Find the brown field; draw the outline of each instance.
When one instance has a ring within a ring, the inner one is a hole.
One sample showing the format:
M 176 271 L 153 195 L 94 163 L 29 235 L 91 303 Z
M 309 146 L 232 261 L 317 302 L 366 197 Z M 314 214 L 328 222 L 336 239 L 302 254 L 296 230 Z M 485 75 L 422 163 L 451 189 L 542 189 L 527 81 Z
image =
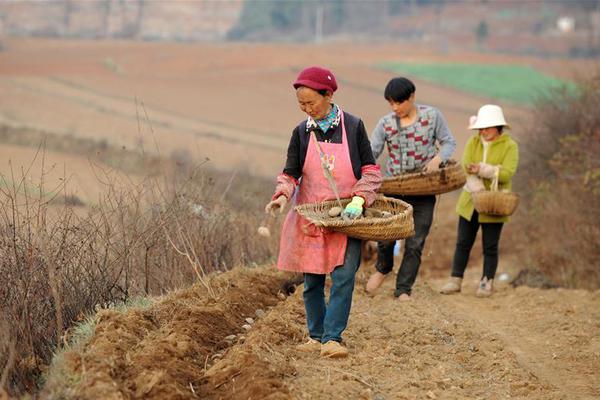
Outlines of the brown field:
M 79 350 L 68 354 L 66 367 L 82 385 L 66 386 L 59 375 L 45 390 L 48 398 L 65 389 L 72 398 L 167 398 L 165 392 L 179 398 L 355 398 L 531 398 L 542 399 L 593 398 L 600 394 L 597 382 L 600 358 L 594 332 L 598 330 L 598 292 L 500 288 L 494 300 L 475 304 L 473 283 L 480 269 L 480 244 L 475 245 L 465 295 L 444 300 L 435 293 L 439 277 L 448 273 L 455 237 L 456 215 L 452 212 L 457 193 L 442 196 L 425 252 L 415 301 L 400 312 L 391 295 L 391 278 L 386 283 L 382 294 L 372 299 L 364 295 L 362 288 L 372 264 L 360 270 L 347 344 L 354 355 L 347 360 L 332 362 L 294 352 L 304 334 L 301 295 L 286 298 L 276 293 L 283 278 L 273 273 L 238 271 L 210 277 L 219 289 L 216 298 L 196 288 L 163 298 L 157 309 L 129 314 L 110 311 L 98 316 L 97 334 Z M 309 64 L 327 65 L 335 72 L 340 88 L 334 100 L 346 110 L 362 117 L 369 131 L 389 108 L 381 93 L 391 74 L 372 67 L 380 61 L 511 63 L 531 65 L 547 73 L 567 79 L 593 70 L 591 62 L 468 53 L 437 54 L 427 49 L 400 45 L 331 43 L 321 46 L 270 44 L 195 44 L 9 39 L 0 53 L 0 126 L 9 132 L 0 142 L 0 173 L 9 180 L 13 173 L 30 168 L 27 179 L 33 189 L 41 178 L 43 154 L 45 188 L 53 188 L 68 180 L 68 191 L 90 204 L 105 190 L 97 169 L 112 171 L 114 177 L 137 180 L 149 171 L 125 166 L 127 159 L 146 154 L 174 161 L 192 159 L 228 173 L 232 182 L 237 173 L 273 178 L 283 167 L 289 134 L 304 116 L 298 108 L 291 83 L 300 69 Z M 468 117 L 492 100 L 416 80 L 418 101 L 441 108 L 458 140 L 457 159 L 470 133 L 466 128 Z M 514 224 L 508 224 L 502 238 L 503 253 L 499 272 L 514 273 L 527 262 L 519 257 Z M 501 103 L 517 140 L 526 138 L 531 126 L 532 109 Z M 91 156 L 88 150 L 97 148 L 123 149 L 121 161 Z M 256 315 L 256 309 L 265 310 L 249 332 L 239 337 L 244 318 Z M 267 201 L 272 193 L 255 188 L 247 208 Z M 237 234 L 251 247 L 249 224 Z M 44 131 L 54 144 L 39 153 Z M 24 140 L 19 128 L 40 133 Z M 250 218 L 263 219 L 260 206 Z M 516 221 L 529 211 L 520 209 L 514 217 Z M 181 373 L 166 374 L 164 370 L 179 368 Z M 260 294 L 250 291 L 260 284 Z M 200 311 L 202 316 L 187 324 Z M 92 365 L 93 375 L 84 373 Z M 224 338 L 236 333 L 234 341 Z
M 309 64 L 323 64 L 333 69 L 340 84 L 335 99 L 344 109 L 362 117 L 369 132 L 389 109 L 382 95 L 384 86 L 393 74 L 373 68 L 380 61 L 510 63 L 533 65 L 544 72 L 567 78 L 588 72 L 594 67 L 591 62 L 471 53 L 438 54 L 425 48 L 386 44 L 328 44 L 320 46 L 264 44 L 185 44 L 112 41 L 67 41 L 20 39 L 7 41 L 0 57 L 0 122 L 43 129 L 59 136 L 80 138 L 97 142 L 104 141 L 112 146 L 139 153 L 144 152 L 166 158 L 190 157 L 198 162 L 209 157 L 209 165 L 220 170 L 235 170 L 272 178 L 283 168 L 289 135 L 294 127 L 304 116 L 297 106 L 291 83 L 300 69 Z M 476 112 L 479 106 L 492 100 L 416 80 L 418 101 L 441 108 L 458 142 L 457 159 L 470 132 L 466 128 L 468 117 Z M 102 190 L 86 155 L 66 151 L 61 165 L 70 178 L 68 188 L 83 199 L 93 198 Z M 455 217 L 452 211 L 455 195 L 442 196 L 438 220 L 430 241 L 432 246 L 454 234 Z M 502 103 L 516 140 L 527 134 L 532 110 Z M 33 159 L 39 143 L 17 149 L 0 143 L 1 155 L 13 159 L 13 166 Z M 443 246 L 432 259 L 432 269 L 445 270 L 452 250 Z M 63 176 L 55 173 L 46 183 L 50 186 Z M 9 174 L 8 163 L 1 162 L 0 173 Z M 61 155 L 52 153 L 48 155 L 55 164 Z M 264 193 L 265 202 L 271 193 Z
M 86 344 L 66 352 L 41 398 L 216 399 L 467 399 L 592 399 L 598 396 L 599 342 L 593 332 L 598 329 L 600 292 L 546 290 L 500 285 L 493 299 L 476 299 L 474 294 L 478 276 L 475 270 L 468 273 L 465 293 L 448 298 L 436 293 L 441 281 L 417 284 L 413 302 L 401 304 L 392 299 L 392 278 L 386 282 L 381 293 L 374 297 L 367 296 L 362 288 L 373 265 L 365 265 L 359 272 L 354 297 L 352 314 L 345 341 L 352 354 L 348 359 L 324 359 L 315 354 L 298 352 L 296 346 L 306 340 L 301 289 L 286 299 L 285 278 L 270 269 L 237 269 L 212 278 L 211 284 L 218 295 L 212 300 L 199 285 L 165 297 L 147 309 L 126 312 L 106 311 L 98 314 L 94 337 Z M 71 377 L 66 387 L 64 377 Z
M 400 45 L 330 44 L 321 46 L 244 44 L 170 44 L 160 43 L 61 41 L 22 39 L 7 41 L 0 58 L 0 120 L 40 128 L 58 134 L 105 140 L 114 145 L 170 156 L 173 152 L 185 150 L 198 159 L 209 157 L 213 166 L 220 169 L 243 168 L 254 174 L 273 176 L 282 166 L 289 133 L 303 117 L 296 104 L 291 84 L 298 70 L 308 64 L 327 64 L 335 73 L 341 85 L 335 99 L 345 109 L 362 117 L 369 131 L 388 109 L 382 95 L 383 87 L 393 75 L 372 68 L 374 63 L 386 60 L 411 61 L 458 61 L 530 64 L 560 76 L 572 75 L 590 68 L 586 63 L 572 63 L 565 69 L 566 60 L 541 61 L 532 58 L 470 54 L 437 55 L 425 49 L 412 49 Z M 438 107 L 443 111 L 459 141 L 459 150 L 470 132 L 465 129 L 467 119 L 486 99 L 417 81 L 417 100 Z M 526 128 L 529 111 L 503 104 L 517 138 Z

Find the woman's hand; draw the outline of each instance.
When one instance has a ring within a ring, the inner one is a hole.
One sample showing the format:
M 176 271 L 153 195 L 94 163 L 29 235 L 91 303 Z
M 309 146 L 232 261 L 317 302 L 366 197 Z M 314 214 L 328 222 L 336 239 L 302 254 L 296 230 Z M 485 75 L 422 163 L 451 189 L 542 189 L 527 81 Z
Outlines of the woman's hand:
M 484 163 L 479 163 L 479 166 L 478 175 L 483 178 L 490 179 L 494 178 L 497 172 L 498 168 L 499 167 L 488 164 Z
M 278 208 L 280 213 L 282 213 L 284 208 L 287 203 L 287 199 L 284 195 L 280 195 L 277 199 L 270 201 L 265 207 L 265 213 L 271 213 L 271 215 L 274 215 L 274 213 Z
M 477 163 L 470 163 L 467 167 L 467 171 L 470 175 L 471 174 L 477 175 L 479 171 L 479 164 Z
M 358 196 L 354 196 L 349 204 L 347 205 L 342 213 L 342 216 L 347 218 L 354 219 L 358 218 L 362 214 L 365 201 L 362 197 Z
M 442 161 L 441 157 L 438 155 L 436 155 L 426 164 L 423 170 L 425 172 L 430 172 L 437 171 Z

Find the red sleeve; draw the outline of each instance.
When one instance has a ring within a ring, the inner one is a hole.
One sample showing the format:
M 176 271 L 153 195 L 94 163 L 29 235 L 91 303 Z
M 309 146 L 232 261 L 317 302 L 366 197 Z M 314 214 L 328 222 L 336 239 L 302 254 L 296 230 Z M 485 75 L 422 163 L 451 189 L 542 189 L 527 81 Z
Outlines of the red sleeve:
M 370 206 L 375 200 L 377 196 L 377 191 L 381 185 L 382 181 L 382 177 L 379 165 L 366 165 L 361 168 L 361 179 L 357 181 L 352 190 L 352 195 L 360 196 L 364 198 L 366 207 Z
M 272 200 L 274 200 L 283 194 L 288 200 L 290 200 L 298 183 L 298 181 L 293 177 L 284 173 L 282 173 L 277 176 L 277 182 L 275 192 L 273 196 L 272 195 Z

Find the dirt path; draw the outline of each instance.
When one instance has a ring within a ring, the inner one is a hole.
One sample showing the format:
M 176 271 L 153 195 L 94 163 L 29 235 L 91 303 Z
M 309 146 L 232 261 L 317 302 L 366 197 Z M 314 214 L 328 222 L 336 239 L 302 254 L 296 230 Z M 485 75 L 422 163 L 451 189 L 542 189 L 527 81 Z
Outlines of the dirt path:
M 393 279 L 388 279 L 375 297 L 366 296 L 362 288 L 372 267 L 364 267 L 359 271 L 350 323 L 345 335 L 345 341 L 352 354 L 345 360 L 330 360 L 297 351 L 296 346 L 304 341 L 306 333 L 301 288 L 286 299 L 289 275 L 274 274 L 273 269 L 235 270 L 212 279 L 217 297 L 207 296 L 199 286 L 168 295 L 149 309 L 120 314 L 113 311 L 101 314 L 90 342 L 65 354 L 66 363 L 51 372 L 43 398 L 114 399 L 405 399 L 594 399 L 600 397 L 600 292 L 500 287 L 491 299 L 477 299 L 474 295 L 477 271 L 470 271 L 461 294 L 447 297 L 436 293 L 442 281 L 421 279 L 415 289 L 412 303 L 400 303 L 392 297 Z
M 451 296 L 442 298 L 443 305 L 454 308 L 456 314 L 467 318 L 471 317 L 483 329 L 494 331 L 505 345 L 507 349 L 515 354 L 519 364 L 544 381 L 551 382 L 566 398 L 573 399 L 600 397 L 600 385 L 592 383 L 597 379 L 600 366 L 600 311 L 598 307 L 599 294 L 591 295 L 586 291 L 561 290 L 541 291 L 522 287 L 515 290 L 503 289 L 494 299 L 479 301 L 472 295 Z M 472 293 L 476 289 L 470 288 Z
M 492 299 L 478 299 L 474 297 L 475 284 L 467 281 L 464 294 L 448 297 L 441 296 L 435 290 L 442 282 L 422 283 L 417 285 L 413 303 L 398 303 L 392 296 L 393 278 L 386 281 L 380 294 L 373 298 L 366 296 L 362 290 L 367 271 L 362 271 L 359 276 L 350 324 L 345 337 L 352 356 L 344 360 L 325 360 L 314 354 L 299 353 L 295 349 L 304 333 L 303 306 L 299 292 L 278 306 L 263 320 L 258 322 L 244 344 L 235 346 L 208 373 L 219 377 L 219 386 L 210 387 L 214 381 L 208 380 L 209 398 L 248 398 L 247 383 L 236 374 L 252 366 L 243 366 L 242 354 L 250 354 L 267 362 L 272 375 L 280 377 L 288 391 L 261 389 L 261 397 L 308 399 L 326 398 L 333 399 L 493 399 L 516 398 L 543 399 L 592 399 L 600 396 L 600 351 L 598 335 L 600 331 L 600 294 L 581 291 L 500 288 Z M 282 325 L 281 318 L 285 320 L 286 332 L 294 332 L 293 337 L 285 338 L 277 334 L 278 327 Z

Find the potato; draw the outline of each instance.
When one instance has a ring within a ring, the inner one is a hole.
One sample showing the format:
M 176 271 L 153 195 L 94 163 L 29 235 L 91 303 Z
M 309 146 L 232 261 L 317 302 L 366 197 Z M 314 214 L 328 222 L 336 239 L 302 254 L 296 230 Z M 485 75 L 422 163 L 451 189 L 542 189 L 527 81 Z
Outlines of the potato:
M 335 207 L 330 208 L 328 212 L 328 215 L 331 217 L 335 217 L 339 216 L 342 212 L 343 210 L 342 208 L 338 206 L 333 206 Z
M 268 227 L 264 226 L 260 226 L 258 229 L 258 234 L 263 237 L 270 237 L 270 231 Z
M 364 213 L 365 217 L 372 218 L 379 218 L 383 217 L 383 213 L 379 210 L 372 208 L 367 208 Z

